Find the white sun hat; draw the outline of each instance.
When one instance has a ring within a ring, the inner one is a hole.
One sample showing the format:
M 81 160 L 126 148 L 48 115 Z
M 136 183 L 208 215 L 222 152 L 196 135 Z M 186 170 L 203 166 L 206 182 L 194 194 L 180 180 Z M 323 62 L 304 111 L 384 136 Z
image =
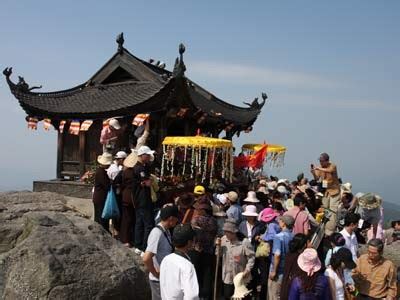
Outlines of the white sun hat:
M 113 129 L 119 130 L 121 127 L 117 119 L 112 118 L 112 119 L 109 120 L 109 126 L 115 128 Z
M 125 159 L 127 157 L 127 153 L 124 151 L 118 151 L 115 156 L 115 159 Z
M 242 201 L 246 202 L 255 203 L 259 203 L 260 201 L 261 200 L 257 199 L 256 194 L 254 191 L 249 191 L 247 195 L 247 198 L 246 198 Z
M 153 155 L 155 151 L 150 149 L 148 146 L 141 146 L 137 151 L 137 155 L 140 156 L 146 154 L 151 156 L 152 155 Z
M 245 210 L 242 214 L 244 216 L 249 216 L 256 217 L 258 216 L 257 209 L 255 205 L 246 205 Z

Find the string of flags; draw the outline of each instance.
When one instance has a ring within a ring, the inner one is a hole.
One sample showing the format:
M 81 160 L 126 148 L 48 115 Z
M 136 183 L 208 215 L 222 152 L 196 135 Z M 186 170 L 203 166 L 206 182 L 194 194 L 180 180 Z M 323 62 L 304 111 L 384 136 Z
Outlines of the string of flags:
M 79 132 L 85 132 L 89 130 L 94 121 L 92 120 L 84 120 L 81 124 L 81 120 L 72 120 L 69 126 L 68 133 L 74 135 L 79 135 Z M 145 121 L 149 119 L 150 114 L 138 114 L 133 118 L 132 125 L 140 127 L 144 125 Z M 28 124 L 28 128 L 32 130 L 37 130 L 39 119 L 36 117 L 28 117 L 27 120 Z M 43 127 L 45 131 L 49 131 L 51 127 L 52 123 L 51 118 L 44 118 L 43 121 Z M 64 131 L 65 125 L 67 124 L 67 120 L 61 120 L 59 123 L 58 130 L 62 134 Z M 103 120 L 102 126 L 104 128 L 109 126 L 109 120 L 111 119 Z
M 138 126 L 139 127 L 143 125 L 148 118 L 149 118 L 150 114 L 138 114 L 133 118 L 132 125 Z

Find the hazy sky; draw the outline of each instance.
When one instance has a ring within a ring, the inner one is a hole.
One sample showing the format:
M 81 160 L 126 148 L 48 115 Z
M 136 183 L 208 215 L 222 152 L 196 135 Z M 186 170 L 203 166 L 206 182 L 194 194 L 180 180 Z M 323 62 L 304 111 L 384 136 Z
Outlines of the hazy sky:
M 166 62 L 170 70 L 178 53 L 178 44 L 183 41 L 186 46 L 185 60 L 189 77 L 224 100 L 239 105 L 260 95 L 263 90 L 270 98 L 251 133 L 233 141 L 238 146 L 245 142 L 262 142 L 279 143 L 288 147 L 285 167 L 276 175 L 293 179 L 302 169 L 309 176 L 308 170 L 311 162 L 316 163 L 320 152 L 328 152 L 335 163 L 343 180 L 352 182 L 355 191 L 370 191 L 380 193 L 386 201 L 398 202 L 396 195 L 400 169 L 399 149 L 400 143 L 400 98 L 400 1 L 192 1 L 106 1 L 0 1 L 0 70 L 11 65 L 14 69 L 13 80 L 22 75 L 30 85 L 43 85 L 43 92 L 70 88 L 89 79 L 116 51 L 115 36 L 123 30 L 125 36 L 125 47 L 137 56 L 146 59 L 152 57 Z M 50 179 L 55 177 L 56 163 L 56 131 L 45 132 L 40 123 L 38 132 L 28 131 L 24 114 L 2 76 L 0 83 L 0 109 L 2 113 L 1 152 L 3 159 L 0 178 L 0 190 L 31 188 L 33 179 Z

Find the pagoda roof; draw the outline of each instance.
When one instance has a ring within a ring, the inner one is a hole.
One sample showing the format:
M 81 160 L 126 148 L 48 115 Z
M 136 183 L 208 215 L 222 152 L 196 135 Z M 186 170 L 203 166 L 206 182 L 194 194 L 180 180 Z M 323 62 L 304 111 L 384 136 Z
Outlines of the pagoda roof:
M 11 91 L 27 114 L 40 118 L 50 118 L 55 120 L 68 119 L 101 119 L 119 116 L 126 116 L 141 113 L 159 111 L 165 107 L 168 97 L 179 88 L 184 90 L 185 95 L 189 96 L 192 105 L 209 116 L 236 124 L 249 126 L 253 124 L 261 110 L 264 103 L 253 102 L 249 107 L 241 107 L 230 104 L 220 99 L 184 76 L 185 66 L 183 60 L 184 45 L 180 50 L 180 58 L 177 58 L 174 69 L 172 72 L 151 63 L 139 59 L 119 44 L 118 50 L 103 67 L 98 70 L 88 81 L 71 89 L 52 92 L 32 92 L 36 87 L 31 88 L 20 76 L 18 84 L 11 81 L 12 68 L 8 68 L 3 71 Z

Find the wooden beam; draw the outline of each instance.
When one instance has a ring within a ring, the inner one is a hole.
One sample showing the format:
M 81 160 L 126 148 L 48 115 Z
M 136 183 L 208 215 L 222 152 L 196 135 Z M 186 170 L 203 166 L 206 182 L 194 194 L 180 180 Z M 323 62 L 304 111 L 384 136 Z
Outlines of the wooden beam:
M 64 147 L 64 134 L 58 131 L 57 153 L 57 166 L 56 173 L 57 179 L 59 179 L 63 178 L 62 173 L 62 166 Z
M 80 176 L 82 176 L 85 172 L 85 154 L 86 134 L 85 136 L 86 132 L 84 131 L 80 131 L 79 134 L 79 166 Z

